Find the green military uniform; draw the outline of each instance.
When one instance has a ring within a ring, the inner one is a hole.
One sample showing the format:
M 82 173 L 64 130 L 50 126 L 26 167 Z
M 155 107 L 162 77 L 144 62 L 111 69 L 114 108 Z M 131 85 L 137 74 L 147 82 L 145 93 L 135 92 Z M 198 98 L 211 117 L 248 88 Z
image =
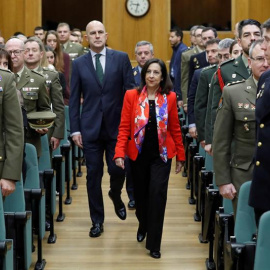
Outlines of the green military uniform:
M 84 54 L 84 49 L 82 45 L 77 43 L 73 43 L 69 41 L 64 44 L 63 45 L 63 51 L 69 55 L 70 59 L 69 77 L 71 81 L 72 67 L 72 61 L 76 59 L 78 57 Z
M 242 55 L 235 59 L 231 59 L 221 64 L 221 73 L 223 81 L 225 85 L 229 83 L 237 81 L 246 80 L 250 75 L 247 66 L 244 62 L 248 60 Z M 216 112 L 221 96 L 222 92 L 219 83 L 218 76 L 214 76 L 209 93 L 207 109 L 206 126 L 205 130 L 207 134 L 206 133 L 206 138 L 208 138 L 207 144 L 211 144 L 212 142 L 213 129 L 215 121 L 216 116 Z M 212 128 L 206 128 L 210 126 Z
M 14 181 L 20 180 L 21 176 L 22 165 L 23 155 L 23 148 L 24 144 L 23 139 L 23 123 L 21 109 L 17 96 L 14 74 L 7 70 L 0 69 L 0 137 L 0 179 L 5 178 L 3 179 L 16 180 Z
M 48 134 L 48 138 L 54 137 L 59 139 L 63 139 L 64 137 L 65 121 L 65 110 L 63 98 L 62 87 L 60 83 L 58 72 L 57 72 L 46 67 L 40 67 L 36 70 L 40 73 L 45 77 L 46 81 L 46 85 L 49 92 L 49 95 L 50 101 L 52 105 L 52 110 L 56 115 L 56 117 L 54 121 L 54 125 L 51 129 L 50 127 Z
M 183 52 L 181 58 L 181 88 L 182 98 L 185 105 L 187 102 L 188 81 L 189 79 L 189 65 L 190 57 L 195 54 L 197 54 L 200 52 L 197 46 L 192 48 L 191 48 Z
M 199 82 L 196 93 L 195 102 L 194 108 L 195 120 L 198 136 L 198 141 L 200 142 L 204 140 L 205 140 L 205 122 L 207 106 L 208 97 L 209 89 L 211 84 L 211 80 L 218 67 L 217 65 L 213 65 L 203 68 L 203 69 L 201 73 Z
M 50 105 L 49 98 L 46 87 L 45 80 L 44 76 L 37 72 L 30 70 L 26 67 L 24 67 L 19 80 L 17 84 L 17 90 L 19 90 L 22 98 L 23 98 L 23 106 L 27 113 L 39 111 L 51 111 Z M 41 147 L 40 134 L 34 130 L 28 127 L 26 134 L 26 142 L 32 144 L 36 147 L 38 156 L 40 156 L 41 152 Z
M 86 54 L 90 51 L 90 48 L 88 47 L 83 47 L 83 51 L 85 55 Z
M 77 43 L 73 43 L 69 41 L 64 44 L 63 45 L 64 48 L 63 49 L 65 53 L 69 54 L 71 61 L 72 61 L 78 57 L 84 54 L 84 49 L 82 45 Z
M 243 183 L 252 179 L 253 167 L 253 159 L 255 147 L 255 108 L 257 87 L 252 76 L 245 81 L 235 82 L 230 84 L 223 89 L 222 102 L 219 107 L 217 112 L 217 116 L 214 127 L 213 146 L 213 161 L 215 176 L 215 181 L 218 186 L 232 183 L 235 187 L 238 193 L 240 187 Z M 236 198 L 233 202 L 235 207 L 237 203 L 237 199 Z

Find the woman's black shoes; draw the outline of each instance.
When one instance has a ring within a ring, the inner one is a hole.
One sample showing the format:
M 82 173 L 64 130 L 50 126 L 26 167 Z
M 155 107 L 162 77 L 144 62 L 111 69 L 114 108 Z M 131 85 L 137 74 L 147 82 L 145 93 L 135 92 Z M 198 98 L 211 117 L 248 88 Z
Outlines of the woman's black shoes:
M 158 259 L 162 256 L 161 255 L 160 251 L 150 251 L 150 256 L 153 258 Z

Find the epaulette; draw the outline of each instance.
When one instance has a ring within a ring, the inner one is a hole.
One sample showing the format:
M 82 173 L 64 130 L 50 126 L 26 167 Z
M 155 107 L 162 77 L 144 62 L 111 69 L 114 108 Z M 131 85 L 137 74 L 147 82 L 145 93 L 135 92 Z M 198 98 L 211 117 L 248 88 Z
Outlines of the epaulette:
M 230 59 L 229 59 L 221 63 L 220 66 L 224 66 L 223 65 L 229 62 L 232 62 L 236 59 L 232 58 Z
M 217 66 L 217 64 L 214 64 L 203 68 L 202 71 L 205 71 L 213 68 Z
M 8 69 L 6 69 L 0 68 L 1 71 L 6 71 L 4 72 L 12 73 L 12 71 Z
M 44 75 L 39 72 L 34 70 L 29 70 L 32 72 L 35 74 L 36 74 L 44 78 Z
M 243 80 L 242 80 L 231 82 L 225 85 L 228 86 L 232 86 L 233 85 L 242 83 L 246 81 L 244 78 Z
M 55 67 L 51 67 L 50 66 L 46 67 L 42 67 L 42 69 L 45 71 L 56 72 L 57 74 L 57 71 L 53 68 Z
M 183 51 L 182 53 L 188 51 L 192 49 L 194 47 L 188 47 L 184 50 Z

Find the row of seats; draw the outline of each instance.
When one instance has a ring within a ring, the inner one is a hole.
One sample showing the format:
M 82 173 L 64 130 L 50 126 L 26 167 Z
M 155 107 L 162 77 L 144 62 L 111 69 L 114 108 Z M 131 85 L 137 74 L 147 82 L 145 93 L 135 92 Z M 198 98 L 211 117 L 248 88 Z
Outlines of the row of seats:
M 238 202 L 237 215 L 234 217 L 232 202 L 222 198 L 215 183 L 215 175 L 213 169 L 213 161 L 212 156 L 208 155 L 190 135 L 188 132 L 188 120 L 185 116 L 184 112 L 180 109 L 179 116 L 186 156 L 186 164 L 182 175 L 187 178 L 186 188 L 191 191 L 188 199 L 188 203 L 195 206 L 194 221 L 201 222 L 201 230 L 199 234 L 199 241 L 203 244 L 209 243 L 209 255 L 206 261 L 206 269 L 231 270 L 247 270 L 252 269 L 259 270 L 270 269 L 270 261 L 268 254 L 270 250 L 270 231 L 266 229 L 270 222 L 270 213 L 265 213 L 261 219 L 259 228 L 257 233 L 254 213 L 254 209 L 249 206 L 248 201 L 251 180 L 241 186 Z
M 70 189 L 77 190 L 76 176 L 83 174 L 79 165 L 81 162 L 80 151 L 69 138 L 69 129 L 68 106 L 65 107 L 66 120 L 66 126 L 64 139 L 60 142 L 60 147 L 54 151 L 51 156 L 47 135 L 41 136 L 42 148 L 42 154 L 38 161 L 36 150 L 34 146 L 30 144 L 25 144 L 25 153 L 26 175 L 25 179 L 16 183 L 16 191 L 4 199 L 0 195 L 0 270 L 25 270 L 29 269 L 32 263 L 32 254 L 36 249 L 37 259 L 35 263 L 35 270 L 45 269 L 46 261 L 43 257 L 42 250 L 42 241 L 45 236 L 45 229 L 46 219 L 49 226 L 48 244 L 53 244 L 58 240 L 54 228 L 54 216 L 56 212 L 56 189 L 59 193 L 59 199 L 58 214 L 56 221 L 60 222 L 64 221 L 65 217 L 63 210 L 63 203 L 67 205 L 72 204 L 72 199 L 70 195 Z M 71 176 L 74 180 L 71 186 Z M 63 201 L 63 199 L 66 192 L 66 197 Z

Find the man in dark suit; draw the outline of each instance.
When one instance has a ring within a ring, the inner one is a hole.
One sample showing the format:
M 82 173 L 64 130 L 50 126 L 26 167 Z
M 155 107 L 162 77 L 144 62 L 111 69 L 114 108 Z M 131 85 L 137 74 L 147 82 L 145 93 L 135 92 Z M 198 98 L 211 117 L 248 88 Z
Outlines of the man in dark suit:
M 146 41 L 140 41 L 136 44 L 135 49 L 135 54 L 136 60 L 138 64 L 137 66 L 133 68 L 133 73 L 136 85 L 136 86 L 140 86 L 141 80 L 141 72 L 142 68 L 146 62 L 148 60 L 154 57 L 154 53 L 153 46 L 150 42 Z
M 201 68 L 196 70 L 193 76 L 188 94 L 188 113 L 189 131 L 190 135 L 194 138 L 197 138 L 197 133 L 195 121 L 194 109 L 195 99 L 196 93 L 200 78 L 201 71 L 204 70 Z M 206 43 L 206 52 L 207 62 L 212 65 L 214 65 L 218 63 L 218 45 L 220 41 L 219 39 L 209 39 Z
M 90 45 L 90 52 L 73 61 L 73 69 L 71 81 L 71 93 L 69 106 L 70 110 L 70 121 L 71 135 L 73 140 L 78 147 L 82 148 L 85 156 L 87 169 L 87 186 L 90 214 L 93 226 L 90 230 L 89 237 L 99 237 L 103 231 L 104 215 L 104 210 L 101 184 L 103 173 L 103 161 L 104 151 L 110 177 L 110 187 L 109 196 L 112 200 L 114 204 L 116 214 L 122 220 L 126 219 L 126 211 L 125 206 L 121 199 L 121 191 L 125 177 L 125 171 L 115 165 L 113 161 L 114 151 L 118 132 L 118 128 L 124 95 L 126 90 L 134 88 L 135 84 L 131 65 L 127 54 L 125 53 L 105 48 L 107 37 L 104 25 L 98 21 L 91 21 L 86 28 L 86 37 Z M 81 97 L 83 98 L 82 110 L 80 113 L 80 101 Z
M 269 165 L 270 163 L 269 153 L 270 145 L 269 134 L 270 124 L 269 126 L 270 120 L 269 116 L 270 114 L 269 100 L 270 90 L 270 71 L 266 71 L 266 72 L 262 74 L 258 83 L 257 93 L 256 110 L 255 112 L 256 116 L 256 133 L 255 156 L 255 163 L 253 175 L 253 180 L 251 186 L 249 202 L 250 206 L 254 207 L 256 221 L 258 225 L 261 215 L 265 212 L 270 210 L 270 181 L 269 183 L 270 171 Z M 270 18 L 262 24 L 263 36 L 263 42 L 260 49 L 264 50 L 264 54 L 269 66 L 270 64 Z

